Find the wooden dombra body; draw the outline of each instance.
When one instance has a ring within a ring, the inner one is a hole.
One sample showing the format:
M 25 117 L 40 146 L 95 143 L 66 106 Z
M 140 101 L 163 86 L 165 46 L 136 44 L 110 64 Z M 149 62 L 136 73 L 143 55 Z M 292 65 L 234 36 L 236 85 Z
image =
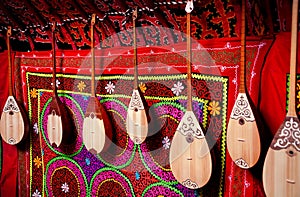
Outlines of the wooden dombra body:
M 29 132 L 29 122 L 28 117 L 25 110 L 22 105 L 21 105 L 17 102 L 13 93 L 12 72 L 12 63 L 10 43 L 11 29 L 11 27 L 8 27 L 7 34 L 8 59 L 8 71 L 9 85 L 8 89 L 9 89 L 8 97 L 5 104 L 1 115 L 0 126 L 0 131 L 2 139 L 7 143 L 13 145 L 17 144 L 24 140 L 27 136 Z
M 142 93 L 139 89 L 138 84 L 138 72 L 137 63 L 136 34 L 135 23 L 137 16 L 137 8 L 133 13 L 133 23 L 134 45 L 134 87 L 131 99 L 129 105 L 127 113 L 126 122 L 126 129 L 128 134 L 132 141 L 136 144 L 141 144 L 146 138 L 148 134 L 148 124 L 149 120 L 145 108 L 146 103 L 143 101 L 145 100 Z
M 298 17 L 298 0 L 293 0 L 292 17 L 291 42 L 290 71 L 290 87 L 288 105 L 288 111 L 284 121 L 276 133 L 267 152 L 263 168 L 263 183 L 265 192 L 268 197 L 299 197 L 300 193 L 300 122 L 297 116 L 296 109 L 296 81 L 297 51 Z
M 91 54 L 92 58 L 91 73 L 91 97 L 89 98 L 89 102 L 86 110 L 84 119 L 83 124 L 83 133 L 82 131 L 83 142 L 85 146 L 90 153 L 97 154 L 101 152 L 101 151 L 105 150 L 109 147 L 112 136 L 112 129 L 110 120 L 104 108 L 99 101 L 96 95 L 95 90 L 95 65 L 94 32 L 94 28 L 96 17 L 93 13 L 91 23 Z
M 203 187 L 210 179 L 212 171 L 212 161 L 209 147 L 202 129 L 195 115 L 192 110 L 192 96 L 191 73 L 191 50 L 190 27 L 190 12 L 192 11 L 193 7 L 192 1 L 188 1 L 186 8 L 187 16 L 187 85 L 187 109 L 179 124 L 173 137 L 170 149 L 170 166 L 174 175 L 178 182 L 187 187 L 191 189 L 197 189 Z
M 246 86 L 245 81 L 246 77 L 245 73 L 246 47 L 245 43 L 246 41 L 246 37 L 245 33 L 246 29 L 245 24 L 245 10 L 246 4 L 245 0 L 242 0 L 242 14 L 241 37 L 241 50 L 240 73 L 240 81 L 239 92 L 232 110 L 228 124 L 227 131 L 227 148 L 231 158 L 235 164 L 241 168 L 246 169 L 253 167 L 259 159 L 261 151 L 261 146 L 259 128 L 257 124 L 256 117 L 257 112 L 255 107 L 252 103 L 252 101 L 246 90 Z
M 75 126 L 72 118 L 71 111 L 68 107 L 63 104 L 60 99 L 57 92 L 56 81 L 56 63 L 55 40 L 55 21 L 52 28 L 52 61 L 53 65 L 52 82 L 52 87 L 53 91 L 52 95 L 52 99 L 50 104 L 50 108 L 48 116 L 47 125 L 47 132 L 49 141 L 52 146 L 57 147 L 61 146 L 63 144 L 69 144 L 73 143 L 76 139 L 77 135 L 75 131 Z

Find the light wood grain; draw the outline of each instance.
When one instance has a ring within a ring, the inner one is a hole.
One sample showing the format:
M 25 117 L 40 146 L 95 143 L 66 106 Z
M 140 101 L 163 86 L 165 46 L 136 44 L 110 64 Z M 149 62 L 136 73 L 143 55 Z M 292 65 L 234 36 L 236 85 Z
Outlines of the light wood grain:
M 63 144 L 72 144 L 76 139 L 77 135 L 75 126 L 72 117 L 71 110 L 61 102 L 57 92 L 56 81 L 56 63 L 55 36 L 55 32 L 56 24 L 53 20 L 52 33 L 52 62 L 53 66 L 52 79 L 52 99 L 49 105 L 50 105 L 47 123 L 47 131 L 48 139 L 51 145 L 55 147 L 59 147 Z
M 11 110 L 6 110 L 2 112 L 0 124 L 1 138 L 7 143 L 13 145 L 18 144 L 23 138 L 25 129 L 24 122 L 22 115 L 20 111 L 21 110 L 15 111 Z M 17 102 L 13 99 L 15 98 L 11 96 L 7 99 L 16 103 Z M 8 107 L 9 109 L 9 106 L 4 106 L 4 109 Z
M 294 147 L 290 147 L 287 149 L 276 150 L 269 148 L 266 158 L 265 164 L 263 168 L 263 183 L 265 192 L 268 197 L 299 197 L 300 187 L 300 153 Z M 292 157 L 290 154 L 288 154 L 292 152 L 295 154 Z
M 13 145 L 15 145 L 19 143 L 24 140 L 27 136 L 29 132 L 29 123 L 27 115 L 23 106 L 18 103 L 15 98 L 13 90 L 12 66 L 12 62 L 10 42 L 11 30 L 11 26 L 9 26 L 7 31 L 7 35 L 8 67 L 8 76 L 9 80 L 8 89 L 9 90 L 7 99 L 2 111 L 0 123 L 0 133 L 3 140 L 7 143 Z
M 191 189 L 197 189 L 203 187 L 210 179 L 212 171 L 212 163 L 210 151 L 206 140 L 198 121 L 194 115 L 192 111 L 187 111 L 179 124 L 177 129 L 172 140 L 170 151 L 170 166 L 173 174 L 178 181 L 183 185 Z
M 171 143 L 170 152 L 170 165 L 172 172 L 177 181 L 186 187 L 192 189 L 197 189 L 202 187 L 207 184 L 210 179 L 212 171 L 212 163 L 210 151 L 201 126 L 193 111 L 192 106 L 192 92 L 191 75 L 192 71 L 191 64 L 191 49 L 190 26 L 191 16 L 190 14 L 193 9 L 193 1 L 188 1 L 185 10 L 187 13 L 187 109 L 185 113 L 179 123 Z
M 148 134 L 148 125 L 149 119 L 148 121 L 147 113 L 148 113 L 145 108 L 145 99 L 138 86 L 138 71 L 137 54 L 136 25 L 137 11 L 137 7 L 133 12 L 133 21 L 134 53 L 134 87 L 127 112 L 126 122 L 126 126 L 127 132 L 130 138 L 135 144 L 139 144 L 143 143 L 146 138 Z
M 133 110 L 135 109 L 129 109 L 127 112 L 126 124 L 126 128 L 129 136 L 134 143 L 136 144 L 140 144 L 146 139 L 148 132 L 148 121 L 145 109 Z
M 82 132 L 83 142 L 88 151 L 94 154 L 97 154 L 109 147 L 109 137 L 111 137 L 111 123 L 105 110 L 96 96 L 95 89 L 95 65 L 94 32 L 94 28 L 96 15 L 93 13 L 91 23 L 91 54 L 92 60 L 91 71 L 91 97 L 89 98 L 89 102 L 85 113 L 85 117 L 83 121 L 83 130 Z
M 84 118 L 83 127 L 83 142 L 88 151 L 94 154 L 100 153 L 103 149 L 105 144 L 105 138 L 106 140 L 104 123 L 103 119 L 96 118 L 95 114 L 91 113 L 90 116 Z
M 230 155 L 235 164 L 244 169 L 248 169 L 256 164 L 260 156 L 260 151 L 261 149 L 259 133 L 256 121 L 252 121 L 246 122 L 244 119 L 245 123 L 241 125 L 239 119 L 230 119 L 228 124 L 227 143 L 227 148 Z
M 295 98 L 296 94 L 296 81 L 297 51 L 298 19 L 298 0 L 293 0 L 292 13 L 291 43 L 290 70 L 290 88 L 288 106 L 288 111 L 285 119 L 276 133 L 272 141 L 267 153 L 263 168 L 263 184 L 265 192 L 268 197 L 279 197 L 283 196 L 288 197 L 298 197 L 300 193 L 300 126 L 300 122 L 297 116 Z
M 48 115 L 47 128 L 47 132 L 49 141 L 52 146 L 60 147 L 62 141 L 63 135 L 62 119 L 60 115 L 56 114 L 56 112 L 55 111 L 51 111 L 53 112 Z
M 101 152 L 106 150 L 109 146 L 111 141 L 110 139 L 112 136 L 112 130 L 111 123 L 106 112 L 104 108 L 99 101 L 96 96 L 90 96 L 89 101 L 86 112 L 85 113 L 85 117 L 83 123 L 83 130 L 82 132 L 83 142 L 88 151 L 89 151 L 94 154 L 97 154 Z
M 256 111 L 255 106 L 250 104 L 251 100 L 250 96 L 246 93 L 247 89 L 245 81 L 246 79 L 245 69 L 246 53 L 246 28 L 245 9 L 246 5 L 245 0 L 242 0 L 242 9 L 241 32 L 241 49 L 240 72 L 240 77 L 239 92 L 232 110 L 228 124 L 227 129 L 227 145 L 228 151 L 232 159 L 236 165 L 244 169 L 252 168 L 257 162 L 260 156 L 261 150 L 261 146 L 259 130 L 260 129 L 257 124 L 255 115 Z

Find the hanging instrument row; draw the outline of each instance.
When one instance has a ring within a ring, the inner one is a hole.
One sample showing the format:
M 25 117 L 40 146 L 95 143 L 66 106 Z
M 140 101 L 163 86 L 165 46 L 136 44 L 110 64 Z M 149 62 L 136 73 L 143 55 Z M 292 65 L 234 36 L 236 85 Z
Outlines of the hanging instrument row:
M 179 123 L 171 143 L 169 161 L 174 177 L 183 185 L 191 189 L 197 189 L 206 185 L 211 178 L 213 167 L 211 151 L 205 135 L 205 130 L 194 114 L 192 102 L 191 35 L 191 13 L 193 9 L 193 0 L 188 0 L 186 5 L 187 53 L 186 61 L 187 69 L 187 104 L 186 111 Z M 272 142 L 265 160 L 263 172 L 263 181 L 267 196 L 297 196 L 297 190 L 300 186 L 300 165 L 299 148 L 295 144 L 300 141 L 299 128 L 300 123 L 295 110 L 295 99 L 297 39 L 298 0 L 293 0 L 292 45 L 290 73 L 290 84 L 289 109 L 285 121 L 279 129 Z M 246 51 L 246 10 L 246 1 L 242 0 L 242 5 L 240 78 L 239 91 L 228 121 L 227 136 L 227 150 L 234 163 L 239 167 L 246 170 L 256 165 L 261 156 L 261 128 L 258 122 L 257 111 L 247 91 L 245 71 Z M 95 89 L 95 61 L 94 28 L 97 16 L 93 13 L 90 26 L 91 44 L 91 90 L 87 108 L 84 115 L 82 135 L 83 143 L 88 151 L 95 155 L 107 150 L 111 142 L 112 136 L 112 124 L 107 113 L 97 97 Z M 74 143 L 77 135 L 75 125 L 72 119 L 72 111 L 60 100 L 56 84 L 56 24 L 53 20 L 52 31 L 52 94 L 49 113 L 47 117 L 47 135 L 50 143 L 54 148 Z M 10 42 L 11 28 L 9 27 L 7 33 L 9 92 L 0 120 L 0 132 L 3 140 L 8 144 L 15 145 L 23 141 L 29 133 L 29 120 L 22 105 L 16 99 L 13 87 L 12 64 Z M 135 144 L 140 145 L 145 141 L 148 135 L 149 117 L 146 100 L 138 85 L 138 63 L 137 52 L 136 21 L 138 16 L 137 7 L 133 12 L 132 18 L 133 22 L 134 81 L 132 94 L 127 111 L 126 122 L 126 130 L 129 137 Z M 281 146 L 281 140 L 287 131 L 292 137 L 286 146 Z M 287 128 L 289 125 L 294 128 Z

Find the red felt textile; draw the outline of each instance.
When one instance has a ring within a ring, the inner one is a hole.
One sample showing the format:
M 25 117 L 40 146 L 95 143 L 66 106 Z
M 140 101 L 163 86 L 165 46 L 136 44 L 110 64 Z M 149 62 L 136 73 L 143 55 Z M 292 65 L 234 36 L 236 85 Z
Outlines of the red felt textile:
M 216 58 L 217 65 L 216 70 L 209 70 L 205 67 L 201 67 L 201 73 L 218 75 L 219 73 L 228 78 L 227 117 L 228 117 L 233 105 L 237 91 L 239 76 L 239 51 L 240 41 L 237 39 L 218 39 L 213 42 L 209 41 L 200 42 L 204 47 L 211 51 L 212 55 Z M 243 170 L 235 166 L 227 152 L 226 157 L 225 175 L 223 184 L 224 196 L 264 196 L 262 185 L 260 180 L 253 176 L 250 171 Z M 263 58 L 270 45 L 271 40 L 257 40 L 247 41 L 248 51 L 250 51 L 248 55 L 248 60 L 251 59 L 251 65 L 246 71 L 248 76 L 247 83 L 250 95 L 256 105 L 258 101 L 260 82 L 260 73 L 263 62 Z M 80 62 L 85 58 L 89 59 L 88 55 L 89 51 L 57 51 L 57 58 L 61 58 L 69 61 L 63 61 L 63 66 L 59 64 L 58 72 L 78 74 L 78 75 L 89 74 L 89 64 L 85 65 Z M 128 71 L 129 75 L 133 70 L 126 70 L 133 67 L 129 60 L 114 59 L 115 54 L 132 54 L 132 48 L 115 48 L 112 50 L 108 49 L 95 52 L 101 55 L 106 55 L 105 62 L 112 67 L 105 68 L 104 74 L 123 74 Z M 35 72 L 46 73 L 51 73 L 49 61 L 51 60 L 49 51 L 43 52 L 38 52 L 34 51 L 29 53 L 20 53 L 16 55 L 26 60 L 21 66 L 23 70 Z M 10 191 L 10 196 L 16 196 L 11 192 L 16 190 L 17 164 L 17 149 L 13 150 L 4 150 L 3 172 L 9 171 L 11 179 L 1 176 L 1 186 Z M 272 95 L 272 89 L 264 85 L 272 84 L 276 90 L 278 79 L 271 78 L 265 82 L 266 75 L 271 74 L 265 68 L 263 74 L 262 87 L 271 92 L 263 91 L 262 97 L 261 108 L 265 115 L 271 112 L 272 115 L 276 115 L 273 110 L 276 103 L 276 99 L 270 99 L 275 105 L 269 105 L 270 102 L 264 100 Z M 185 50 L 186 46 L 184 43 L 169 47 L 149 48 L 145 47 L 139 49 L 139 53 L 150 52 L 156 53 L 172 51 L 174 47 L 176 51 Z M 279 80 L 284 86 L 280 89 L 284 100 L 286 95 L 283 91 L 285 87 L 286 77 L 286 71 L 283 78 Z M 226 55 L 219 57 L 216 55 L 218 50 L 223 50 L 227 52 Z M 186 72 L 186 66 L 178 67 L 177 72 Z M 4 64 L 7 65 L 7 54 L 3 53 L 1 59 L 5 59 Z M 178 60 L 171 64 L 178 65 L 187 63 Z M 140 55 L 140 62 L 146 61 L 147 56 Z M 26 77 L 23 72 L 22 75 L 22 82 L 26 81 Z M 159 69 L 153 74 L 164 74 Z M 23 85 L 23 92 L 28 92 L 27 87 Z M 164 62 L 169 62 L 173 58 L 163 59 Z M 148 74 L 147 69 L 139 74 Z M 7 77 L 5 72 L 1 72 L 1 76 Z M 24 94 L 25 105 L 27 100 L 26 93 Z M 266 122 L 272 125 L 272 119 Z M 197 43 L 194 43 L 194 48 L 197 49 Z M 267 109 L 263 107 L 264 103 L 267 104 Z M 8 191 L 1 188 L 1 192 Z M 256 59 L 254 54 L 259 54 Z M 199 72 L 197 69 L 192 72 Z M 9 148 L 16 148 L 14 145 Z M 289 53 L 284 55 L 289 57 Z M 265 99 L 264 96 L 265 94 L 268 94 Z M 261 43 L 265 43 L 264 45 L 260 46 Z M 254 46 L 255 50 L 250 49 Z M 277 58 L 276 53 L 273 57 Z M 123 67 L 128 69 L 119 69 Z M 276 71 L 275 74 L 281 73 Z M 227 54 L 232 54 L 232 60 L 231 56 Z M 153 56 L 148 55 L 148 58 Z M 112 63 L 109 61 L 116 61 Z M 11 164 L 9 162 L 16 162 Z
M 0 182 L 0 196 L 4 197 L 9 196 L 16 196 L 17 182 L 17 151 L 17 147 L 8 144 L 3 141 L 2 142 L 2 168 Z M 7 52 L 5 52 L 0 54 L 1 64 L 1 68 L 0 77 L 2 85 L 0 87 L 0 102 L 1 112 L 6 101 L 8 94 L 8 82 L 8 73 L 7 75 L 8 63 Z
M 287 87 L 286 83 L 287 79 L 287 75 L 290 71 L 290 56 L 291 34 L 286 32 L 285 33 L 281 33 L 276 36 L 276 39 L 267 57 L 262 73 L 261 96 L 261 100 L 260 109 L 263 116 L 273 136 L 277 131 L 279 127 L 283 122 L 286 114 L 286 103 L 287 93 L 286 89 Z M 300 55 L 299 50 L 298 51 L 297 58 L 299 59 Z M 298 61 L 297 72 L 299 72 L 299 63 Z M 298 40 L 298 47 L 299 45 L 299 38 Z

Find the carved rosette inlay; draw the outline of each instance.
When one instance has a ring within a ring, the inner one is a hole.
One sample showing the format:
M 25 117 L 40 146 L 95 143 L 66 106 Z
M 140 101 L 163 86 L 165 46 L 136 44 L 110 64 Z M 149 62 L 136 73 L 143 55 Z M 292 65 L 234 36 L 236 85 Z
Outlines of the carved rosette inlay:
M 294 117 L 287 117 L 284 122 L 282 126 L 281 124 L 280 132 L 275 136 L 273 141 L 271 145 L 272 148 L 276 150 L 285 149 L 289 147 L 289 146 L 293 146 L 296 150 L 300 152 L 300 135 L 299 122 L 298 118 Z
M 197 189 L 198 187 L 197 183 L 196 183 L 189 179 L 188 179 L 184 181 L 183 180 L 182 185 L 191 189 Z
M 235 164 L 241 168 L 246 169 L 248 169 L 250 167 L 246 161 L 244 159 L 240 158 L 241 159 L 237 159 L 235 162 Z
M 232 110 L 230 118 L 238 120 L 238 119 L 242 118 L 247 121 L 255 121 L 253 113 L 250 107 L 249 100 L 248 102 L 247 97 L 245 93 L 239 93 Z
M 140 95 L 138 90 L 133 90 L 132 96 L 129 104 L 129 108 L 130 110 L 134 110 L 138 109 L 139 110 L 143 110 L 144 108 L 144 106 Z
M 11 112 L 11 111 L 15 112 L 19 112 L 20 110 L 13 96 L 9 96 L 7 100 L 3 109 L 3 112 Z
M 192 111 L 186 111 L 186 112 L 183 117 L 178 126 L 177 131 L 179 131 L 182 135 L 187 136 L 187 140 L 190 144 L 193 140 L 190 138 L 192 137 L 200 139 L 205 137 L 203 132 L 200 126 L 196 117 Z

